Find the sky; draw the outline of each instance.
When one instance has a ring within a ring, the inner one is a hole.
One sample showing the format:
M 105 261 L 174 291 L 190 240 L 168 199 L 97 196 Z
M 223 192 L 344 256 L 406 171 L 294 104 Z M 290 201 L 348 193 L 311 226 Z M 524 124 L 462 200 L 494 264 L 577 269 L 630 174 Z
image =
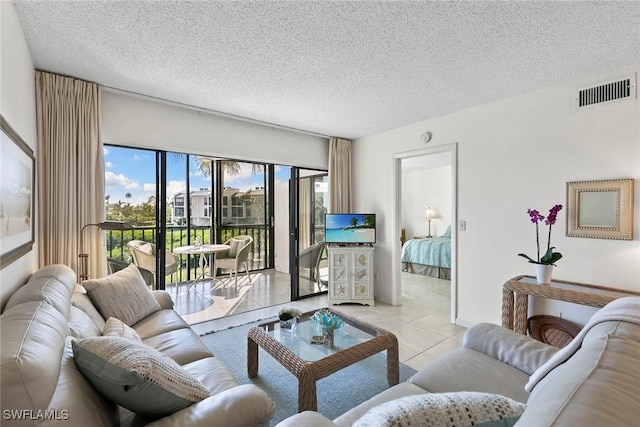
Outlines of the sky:
M 109 203 L 114 203 L 120 201 L 134 205 L 147 201 L 151 196 L 155 196 L 155 151 L 110 146 L 104 146 L 105 170 L 105 196 L 110 196 Z M 186 188 L 185 165 L 185 160 L 169 154 L 167 158 L 167 195 L 169 200 L 178 192 Z M 225 176 L 225 186 L 239 188 L 242 192 L 254 187 L 264 186 L 263 174 L 253 175 L 250 164 L 242 163 L 241 172 L 236 176 Z M 190 169 L 190 189 L 211 188 L 211 178 L 205 176 L 199 171 L 195 160 L 196 156 L 189 156 L 191 164 Z M 291 169 L 287 166 L 276 166 L 276 181 L 288 181 Z
M 340 228 L 347 227 L 351 225 L 351 219 L 355 216 L 358 220 L 358 224 L 361 225 L 364 223 L 364 214 L 332 214 L 326 216 L 326 229 L 335 229 Z

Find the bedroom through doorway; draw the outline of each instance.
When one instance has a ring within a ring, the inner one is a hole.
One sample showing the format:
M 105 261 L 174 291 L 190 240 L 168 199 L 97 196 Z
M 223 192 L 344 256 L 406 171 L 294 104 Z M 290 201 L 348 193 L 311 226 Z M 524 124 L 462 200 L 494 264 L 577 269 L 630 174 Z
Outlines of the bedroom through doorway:
M 442 146 L 401 154 L 396 156 L 398 162 L 397 185 L 399 196 L 396 228 L 399 234 L 400 249 L 396 258 L 398 277 L 398 299 L 400 304 L 417 309 L 444 314 L 454 323 L 456 318 L 455 304 L 456 288 L 456 204 L 456 144 Z

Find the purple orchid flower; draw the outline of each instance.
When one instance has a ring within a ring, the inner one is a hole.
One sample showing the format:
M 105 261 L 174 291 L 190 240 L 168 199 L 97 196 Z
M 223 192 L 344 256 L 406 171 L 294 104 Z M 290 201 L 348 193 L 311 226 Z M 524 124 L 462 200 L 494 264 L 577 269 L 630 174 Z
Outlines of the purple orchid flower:
M 551 225 L 555 224 L 557 215 L 560 210 L 561 210 L 563 206 L 561 205 L 556 205 L 550 209 L 549 213 L 545 222 L 546 225 Z
M 535 260 L 522 253 L 518 255 L 528 259 L 530 263 L 541 264 L 549 264 L 554 265 L 563 256 L 558 252 L 554 252 L 555 247 L 550 247 L 552 225 L 556 223 L 558 212 L 564 207 L 558 204 L 553 206 L 549 211 L 549 213 L 546 219 L 536 210 L 532 209 L 528 209 L 527 212 L 530 218 L 531 222 L 535 224 L 536 228 L 537 259 Z M 541 257 L 540 255 L 539 228 L 538 224 L 543 221 L 549 226 L 547 250 L 545 254 Z
M 527 213 L 529 214 L 531 222 L 535 224 L 537 224 L 541 221 L 545 219 L 544 218 L 537 210 L 528 209 Z

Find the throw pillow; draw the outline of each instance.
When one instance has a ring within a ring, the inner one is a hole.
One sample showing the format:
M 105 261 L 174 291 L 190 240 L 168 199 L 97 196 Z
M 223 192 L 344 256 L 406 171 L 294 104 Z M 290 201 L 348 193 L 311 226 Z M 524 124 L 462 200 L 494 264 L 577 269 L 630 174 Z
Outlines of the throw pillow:
M 159 417 L 166 416 L 187 407 L 208 397 L 209 393 L 203 384 L 189 374 L 171 358 L 144 344 L 120 337 L 101 336 L 74 341 L 72 345 L 75 362 L 79 370 L 87 379 L 103 396 L 136 413 L 150 417 Z
M 510 427 L 514 425 L 525 409 L 525 405 L 500 395 L 476 392 L 457 392 L 453 393 L 431 393 L 408 396 L 384 403 L 371 409 L 356 422 L 352 427 L 401 427 L 408 426 L 435 427 L 448 426 L 465 427 L 469 426 L 498 427 Z
M 133 325 L 145 317 L 161 308 L 151 291 L 147 286 L 138 269 L 134 264 L 130 264 L 128 267 L 104 278 L 87 280 L 82 283 L 92 301 L 105 319 L 112 317 L 119 319 L 129 326 Z
M 228 256 L 232 258 L 236 257 L 237 253 L 243 246 L 245 242 L 245 240 L 239 239 L 235 239 L 231 238 L 229 242 L 230 249 L 228 251 Z
M 110 317 L 106 322 L 105 326 L 102 332 L 102 336 L 115 336 L 129 339 L 135 341 L 142 342 L 141 338 L 134 329 L 129 326 L 125 324 L 120 320 L 112 317 Z

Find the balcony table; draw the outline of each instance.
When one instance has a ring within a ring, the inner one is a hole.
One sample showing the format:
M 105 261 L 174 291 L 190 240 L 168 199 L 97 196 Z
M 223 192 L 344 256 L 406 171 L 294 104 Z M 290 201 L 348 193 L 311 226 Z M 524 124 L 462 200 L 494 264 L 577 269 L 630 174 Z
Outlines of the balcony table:
M 200 269 L 200 274 L 187 286 L 187 293 L 190 291 L 191 287 L 199 281 L 206 279 L 207 277 L 205 273 L 206 269 L 209 268 L 209 277 L 214 282 L 219 279 L 215 279 L 215 259 L 216 253 L 230 249 L 230 246 L 225 244 L 204 244 L 202 245 L 192 245 L 177 247 L 173 249 L 174 253 L 185 255 L 200 255 L 199 263 Z M 211 260 L 210 262 L 206 255 L 211 255 Z M 214 274 L 211 273 L 213 270 Z

